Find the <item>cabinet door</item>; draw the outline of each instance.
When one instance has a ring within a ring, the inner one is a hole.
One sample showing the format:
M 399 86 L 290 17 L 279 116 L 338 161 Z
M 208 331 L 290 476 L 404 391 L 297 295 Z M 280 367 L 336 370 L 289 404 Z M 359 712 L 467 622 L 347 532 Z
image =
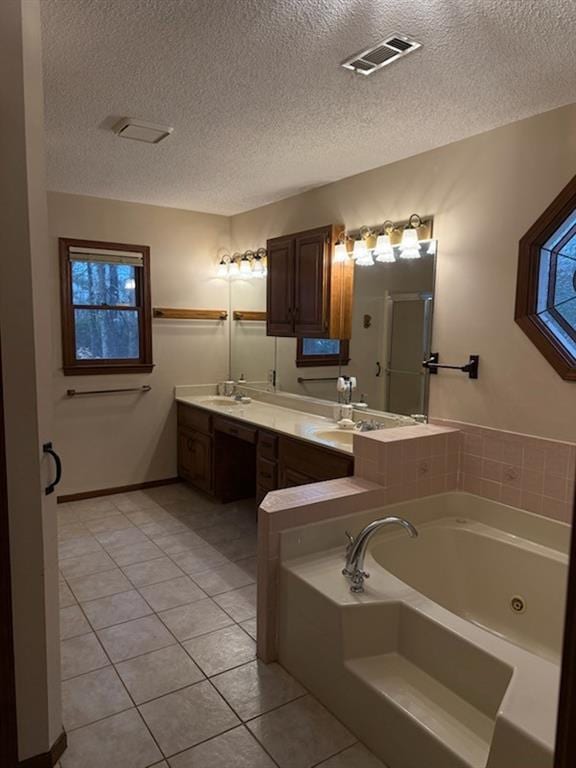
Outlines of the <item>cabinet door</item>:
M 188 429 L 180 429 L 178 437 L 178 461 L 179 475 L 197 487 L 208 492 L 212 491 L 212 439 L 208 436 Z
M 281 466 L 279 474 L 279 488 L 289 488 L 316 482 L 315 479 L 299 471 L 287 466 Z
M 330 277 L 330 265 L 329 261 L 331 233 L 331 228 L 323 228 L 296 236 L 294 247 L 295 276 L 294 325 L 295 335 L 317 337 L 327 335 L 329 331 L 330 303 L 329 281 Z
M 268 241 L 267 267 L 268 271 L 267 280 L 267 336 L 294 336 L 293 317 L 294 289 L 294 238 L 288 238 L 279 238 Z

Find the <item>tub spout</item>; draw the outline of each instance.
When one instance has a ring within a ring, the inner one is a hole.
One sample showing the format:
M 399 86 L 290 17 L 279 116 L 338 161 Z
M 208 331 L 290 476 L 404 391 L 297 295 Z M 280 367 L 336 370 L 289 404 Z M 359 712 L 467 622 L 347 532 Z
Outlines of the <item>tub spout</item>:
M 401 517 L 390 516 L 370 522 L 354 539 L 347 531 L 348 543 L 346 551 L 346 562 L 342 574 L 350 578 L 351 584 L 350 590 L 355 593 L 360 593 L 364 591 L 364 580 L 370 576 L 364 570 L 364 562 L 369 541 L 381 529 L 390 525 L 398 525 L 404 528 L 411 537 L 418 537 L 418 532 L 412 523 Z

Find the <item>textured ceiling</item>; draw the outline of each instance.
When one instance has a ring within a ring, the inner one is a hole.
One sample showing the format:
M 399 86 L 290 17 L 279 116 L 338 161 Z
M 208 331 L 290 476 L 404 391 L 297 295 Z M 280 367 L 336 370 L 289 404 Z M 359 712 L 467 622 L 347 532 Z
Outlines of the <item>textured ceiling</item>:
M 44 43 L 49 189 L 225 214 L 236 213 L 544 111 L 576 101 L 576 2 L 569 0 L 42 0 Z M 395 31 L 422 41 L 424 48 L 366 79 L 338 67 L 343 59 Z M 121 115 L 174 125 L 174 134 L 158 147 L 119 139 L 109 129 Z

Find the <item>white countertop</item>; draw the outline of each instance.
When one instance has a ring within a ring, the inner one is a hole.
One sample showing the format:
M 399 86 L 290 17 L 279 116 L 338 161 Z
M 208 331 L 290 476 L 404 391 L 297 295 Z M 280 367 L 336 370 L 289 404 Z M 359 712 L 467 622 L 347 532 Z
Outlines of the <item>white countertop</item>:
M 218 405 L 208 402 L 213 397 L 206 395 L 199 396 L 177 396 L 175 401 L 202 408 L 214 414 L 235 419 L 259 427 L 263 427 L 282 434 L 311 442 L 347 455 L 353 455 L 353 447 L 340 444 L 325 437 L 319 437 L 316 432 L 326 430 L 336 430 L 341 433 L 334 421 L 330 419 L 255 400 L 248 404 L 238 403 L 231 401 L 229 405 Z

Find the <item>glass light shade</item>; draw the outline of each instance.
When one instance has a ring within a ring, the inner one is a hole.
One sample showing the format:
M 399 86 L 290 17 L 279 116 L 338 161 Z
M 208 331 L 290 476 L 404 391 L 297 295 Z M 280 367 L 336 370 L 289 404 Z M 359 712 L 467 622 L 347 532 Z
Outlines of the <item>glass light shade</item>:
M 376 257 L 376 261 L 381 262 L 394 262 L 395 260 L 393 249 L 388 235 L 384 234 L 377 237 L 376 245 L 374 251 Z
M 359 239 L 354 242 L 352 257 L 357 260 L 365 257 L 368 253 L 367 246 L 365 240 Z
M 361 255 L 356 260 L 356 264 L 360 266 L 370 266 L 374 265 L 374 259 L 372 254 L 367 248 L 365 254 Z
M 135 290 L 136 286 L 136 282 L 134 278 L 127 278 L 124 283 L 124 289 L 128 291 L 132 291 Z
M 233 261 L 229 263 L 228 272 L 229 276 L 234 276 L 239 274 L 240 270 L 238 263 L 239 262 Z
M 264 276 L 264 269 L 260 258 L 255 258 L 252 269 L 252 273 L 255 278 L 260 278 Z
M 416 259 L 420 258 L 420 251 L 419 247 L 418 234 L 416 230 L 412 228 L 408 228 L 403 231 L 400 247 L 400 258 L 405 259 Z
M 240 262 L 239 269 L 240 274 L 244 276 L 249 276 L 251 273 L 251 263 L 247 258 L 243 258 Z
M 334 263 L 345 263 L 348 259 L 348 252 L 345 243 L 339 243 L 335 245 L 334 254 Z
M 226 262 L 222 261 L 219 264 L 217 272 L 217 276 L 223 278 L 228 276 L 228 266 Z

